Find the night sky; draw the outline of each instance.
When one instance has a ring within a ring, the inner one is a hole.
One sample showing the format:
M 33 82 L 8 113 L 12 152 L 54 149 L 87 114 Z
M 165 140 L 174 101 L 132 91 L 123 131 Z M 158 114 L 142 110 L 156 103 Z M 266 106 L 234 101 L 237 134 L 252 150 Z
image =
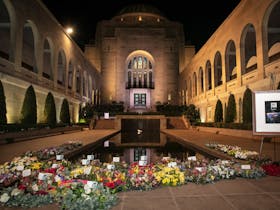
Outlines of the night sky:
M 197 0 L 193 1 L 175 0 L 104 0 L 98 1 L 98 5 L 92 6 L 92 4 L 96 4 L 96 1 L 88 0 L 41 0 L 54 15 L 61 24 L 65 27 L 69 25 L 73 26 L 75 32 L 72 36 L 81 48 L 92 39 L 94 39 L 95 31 L 97 22 L 103 20 L 109 20 L 119 12 L 124 7 L 134 3 L 142 3 L 151 5 L 157 8 L 169 19 L 173 21 L 177 21 L 183 24 L 185 33 L 186 43 L 195 45 L 197 50 L 206 42 L 211 35 L 238 4 L 241 0 Z M 184 4 L 188 4 L 191 1 L 191 6 L 184 6 Z

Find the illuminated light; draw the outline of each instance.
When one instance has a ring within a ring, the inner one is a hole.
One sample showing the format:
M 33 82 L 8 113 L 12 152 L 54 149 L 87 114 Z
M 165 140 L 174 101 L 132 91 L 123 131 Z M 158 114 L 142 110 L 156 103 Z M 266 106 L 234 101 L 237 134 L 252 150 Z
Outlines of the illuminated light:
M 138 19 L 138 21 L 142 21 L 142 16 L 139 16 Z
M 121 19 L 122 23 L 124 19 L 122 17 Z
M 74 31 L 72 27 L 68 27 L 67 29 L 66 27 L 66 33 L 70 35 L 70 33 L 71 35 Z
M 201 122 L 204 123 L 205 121 L 205 117 L 203 117 L 205 116 L 201 117 Z
M 160 18 L 157 18 L 157 22 L 160 22 Z

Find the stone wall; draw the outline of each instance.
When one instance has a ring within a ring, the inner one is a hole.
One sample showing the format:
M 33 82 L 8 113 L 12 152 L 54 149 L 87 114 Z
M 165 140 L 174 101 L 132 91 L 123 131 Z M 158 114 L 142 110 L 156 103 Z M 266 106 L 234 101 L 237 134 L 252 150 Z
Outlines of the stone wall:
M 205 44 L 196 54 L 191 61 L 180 75 L 180 104 L 195 104 L 200 110 L 201 118 L 202 122 L 209 122 L 214 121 L 214 113 L 217 100 L 220 99 L 223 105 L 224 114 L 227 104 L 229 95 L 234 93 L 237 107 L 237 115 L 236 122 L 242 122 L 242 111 L 243 95 L 247 87 L 254 91 L 276 89 L 280 79 L 280 73 L 279 69 L 280 63 L 280 48 L 278 47 L 274 58 L 270 57 L 272 53 L 268 45 L 273 39 L 275 43 L 271 48 L 275 48 L 280 45 L 280 33 L 276 29 L 280 30 L 280 26 L 279 22 L 280 16 L 279 10 L 280 4 L 278 0 L 264 0 L 260 1 L 248 0 L 242 0 L 239 4 L 228 17 L 213 34 Z M 229 71 L 228 56 L 233 53 L 226 50 L 228 46 L 233 43 L 235 47 L 236 65 L 234 71 L 236 71 L 236 78 L 228 79 L 234 73 Z M 222 84 L 217 85 L 215 81 L 217 77 L 215 73 L 215 59 L 218 52 L 221 56 L 222 80 Z M 208 83 L 206 68 L 207 61 L 211 63 L 211 90 L 207 89 Z M 268 32 L 275 37 L 268 40 Z M 255 44 L 257 50 L 255 51 L 249 47 Z M 200 69 L 202 69 L 203 80 L 201 80 L 200 73 Z M 251 53 L 256 53 L 256 56 L 248 57 Z M 271 19 L 269 19 L 274 7 L 275 9 Z M 196 73 L 196 79 L 193 78 Z M 253 67 L 250 70 L 249 66 Z

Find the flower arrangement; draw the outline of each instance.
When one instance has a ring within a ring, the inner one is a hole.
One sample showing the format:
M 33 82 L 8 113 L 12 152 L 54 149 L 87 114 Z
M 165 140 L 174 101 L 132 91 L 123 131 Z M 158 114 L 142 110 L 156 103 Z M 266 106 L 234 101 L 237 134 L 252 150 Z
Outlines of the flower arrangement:
M 159 185 L 159 183 L 155 177 L 155 169 L 154 165 L 150 164 L 149 164 L 145 166 L 138 166 L 140 165 L 136 162 L 131 164 L 129 170 L 128 168 L 127 177 L 128 175 L 127 181 L 128 189 L 133 190 L 138 190 L 143 191 L 150 190 Z
M 54 202 L 58 202 L 63 209 L 90 209 L 94 208 L 105 209 L 109 208 L 117 202 L 116 192 L 128 190 L 150 190 L 159 186 L 176 186 L 185 184 L 190 181 L 199 184 L 211 183 L 223 179 L 231 179 L 236 177 L 249 178 L 259 178 L 265 176 L 265 172 L 268 174 L 279 174 L 279 163 L 276 168 L 270 163 L 266 163 L 262 167 L 254 161 L 244 164 L 227 160 L 208 160 L 204 158 L 200 159 L 194 157 L 182 162 L 171 158 L 166 158 L 153 164 L 142 166 L 137 163 L 128 164 L 124 162 L 112 163 L 101 163 L 96 160 L 91 160 L 88 165 L 84 165 L 79 161 L 72 163 L 66 160 L 40 160 L 35 156 L 24 156 L 15 158 L 10 162 L 0 165 L 0 184 L 2 188 L 0 191 L 0 204 L 7 206 L 32 207 Z M 222 146 L 223 150 L 238 154 L 234 149 L 228 150 L 226 146 Z
M 259 156 L 259 153 L 255 151 L 252 151 L 241 149 L 241 147 L 237 146 L 225 145 L 221 144 L 217 144 L 213 143 L 215 144 L 206 144 L 207 147 L 221 151 L 228 154 L 230 156 L 234 157 L 238 159 L 249 160 L 257 160 Z
M 272 163 L 269 163 L 262 165 L 262 167 L 266 173 L 267 174 L 271 176 L 280 176 L 280 164 L 276 162 Z
M 66 187 L 62 186 L 57 188 L 57 192 L 55 196 L 55 200 L 60 204 L 62 209 L 76 210 L 77 209 L 108 209 L 115 205 L 116 204 L 118 200 L 116 196 L 110 192 L 109 188 L 104 188 L 102 184 L 97 185 L 93 188 L 88 185 L 81 182 L 71 182 L 68 187 Z
M 176 166 L 172 167 L 169 167 L 163 164 L 161 165 L 157 165 L 157 170 L 154 174 L 154 175 L 156 178 L 157 182 L 161 183 L 163 185 L 172 186 L 176 186 L 181 185 L 185 183 L 185 178 L 184 174 L 180 169 L 180 168 Z

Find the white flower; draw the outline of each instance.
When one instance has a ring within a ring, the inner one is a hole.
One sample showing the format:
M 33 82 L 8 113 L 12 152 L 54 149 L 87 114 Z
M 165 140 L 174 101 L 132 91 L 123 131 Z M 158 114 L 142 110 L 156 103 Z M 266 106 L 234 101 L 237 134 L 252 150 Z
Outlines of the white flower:
M 16 188 L 12 190 L 11 195 L 11 196 L 15 196 L 19 195 L 22 191 L 17 188 Z
M 1 203 L 5 203 L 9 200 L 10 196 L 6 193 L 5 193 L 1 195 L 0 200 Z
M 39 189 L 37 184 L 34 184 L 32 187 L 33 192 L 34 191 L 38 191 Z
M 84 185 L 85 194 L 90 194 L 91 192 L 90 186 L 87 184 Z
M 86 201 L 87 200 L 91 199 L 90 196 L 83 193 L 81 195 L 82 199 L 83 197 Z

